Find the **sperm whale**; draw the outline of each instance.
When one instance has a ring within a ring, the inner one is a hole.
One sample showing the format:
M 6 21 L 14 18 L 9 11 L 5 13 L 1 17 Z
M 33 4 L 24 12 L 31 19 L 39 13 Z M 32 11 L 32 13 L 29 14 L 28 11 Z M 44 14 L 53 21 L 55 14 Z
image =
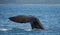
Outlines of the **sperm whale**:
M 23 15 L 19 15 L 17 16 L 9 17 L 10 20 L 17 23 L 22 23 L 20 24 L 30 22 L 32 30 L 33 29 L 42 29 L 43 31 L 44 27 L 43 26 L 37 17 L 33 16 L 29 16 Z

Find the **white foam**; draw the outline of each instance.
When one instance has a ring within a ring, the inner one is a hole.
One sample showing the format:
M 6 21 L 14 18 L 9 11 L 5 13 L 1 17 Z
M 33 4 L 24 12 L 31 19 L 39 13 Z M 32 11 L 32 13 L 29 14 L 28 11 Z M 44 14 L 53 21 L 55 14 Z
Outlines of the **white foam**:
M 25 31 L 29 31 L 33 30 L 29 28 L 28 29 L 24 29 Z
M 0 28 L 0 31 L 4 31 L 13 30 L 9 28 L 10 29 L 6 28 Z

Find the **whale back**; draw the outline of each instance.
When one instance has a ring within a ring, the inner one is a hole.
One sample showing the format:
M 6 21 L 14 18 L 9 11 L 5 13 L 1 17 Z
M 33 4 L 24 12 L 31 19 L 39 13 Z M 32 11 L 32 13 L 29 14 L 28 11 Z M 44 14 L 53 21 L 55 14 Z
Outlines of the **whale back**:
M 12 21 L 19 23 L 25 23 L 30 22 L 32 29 L 44 29 L 43 25 L 41 23 L 38 18 L 37 18 L 33 16 L 16 16 L 8 18 Z
M 17 16 L 11 17 L 9 19 L 12 21 L 19 23 L 23 23 L 30 22 L 33 17 L 32 16 L 28 16 L 21 15 Z

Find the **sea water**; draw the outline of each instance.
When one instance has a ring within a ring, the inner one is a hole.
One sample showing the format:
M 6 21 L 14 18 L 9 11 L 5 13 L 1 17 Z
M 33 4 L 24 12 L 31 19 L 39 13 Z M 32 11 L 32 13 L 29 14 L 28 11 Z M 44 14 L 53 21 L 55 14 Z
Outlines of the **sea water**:
M 48 5 L 34 4 L 0 4 L 0 35 L 60 35 L 60 5 Z M 13 16 L 17 16 L 18 15 L 32 15 L 38 18 L 39 18 L 40 22 L 41 22 L 45 29 L 46 30 L 32 30 L 30 24 L 28 23 L 24 24 L 23 22 L 23 24 L 17 23 L 14 22 L 9 20 L 8 18 Z

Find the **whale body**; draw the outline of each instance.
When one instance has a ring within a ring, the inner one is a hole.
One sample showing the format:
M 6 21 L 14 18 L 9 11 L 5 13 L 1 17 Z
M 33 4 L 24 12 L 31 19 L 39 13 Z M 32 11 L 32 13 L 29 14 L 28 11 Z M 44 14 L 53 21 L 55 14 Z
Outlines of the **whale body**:
M 17 16 L 9 17 L 10 20 L 14 22 L 21 23 L 21 24 L 24 23 L 30 22 L 32 30 L 33 29 L 44 29 L 43 25 L 41 23 L 38 18 L 34 16 L 29 16 L 23 15 L 19 15 Z

